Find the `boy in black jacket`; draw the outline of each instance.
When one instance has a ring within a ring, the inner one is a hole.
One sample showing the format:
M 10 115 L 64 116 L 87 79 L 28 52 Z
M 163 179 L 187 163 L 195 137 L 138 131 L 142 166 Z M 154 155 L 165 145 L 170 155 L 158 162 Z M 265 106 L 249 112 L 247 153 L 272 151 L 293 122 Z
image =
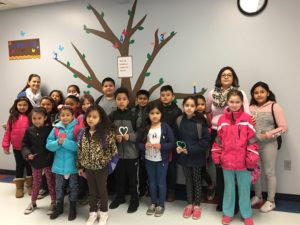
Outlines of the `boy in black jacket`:
M 125 203 L 125 198 L 126 184 L 130 185 L 129 186 L 129 190 L 131 197 L 130 203 L 127 212 L 132 213 L 136 211 L 139 205 L 139 202 L 137 190 L 137 179 L 138 159 L 139 153 L 135 145 L 136 137 L 136 122 L 137 118 L 136 113 L 128 108 L 129 102 L 129 97 L 128 90 L 124 88 L 118 88 L 115 93 L 115 98 L 117 106 L 117 110 L 112 112 L 109 117 L 117 129 L 116 141 L 117 143 L 118 153 L 120 158 L 117 164 L 115 171 L 116 173 L 117 193 L 116 197 L 109 207 L 111 209 L 117 208 L 120 204 Z
M 161 87 L 160 92 L 160 101 L 162 105 L 162 121 L 167 123 L 172 129 L 174 131 L 175 126 L 177 117 L 182 114 L 182 112 L 180 108 L 173 101 L 175 97 L 172 86 L 168 85 L 166 85 Z M 169 164 L 167 178 L 167 201 L 171 202 L 175 200 L 175 196 L 176 178 L 177 174 L 176 167 L 176 148 L 172 149 L 172 153 L 169 158 Z

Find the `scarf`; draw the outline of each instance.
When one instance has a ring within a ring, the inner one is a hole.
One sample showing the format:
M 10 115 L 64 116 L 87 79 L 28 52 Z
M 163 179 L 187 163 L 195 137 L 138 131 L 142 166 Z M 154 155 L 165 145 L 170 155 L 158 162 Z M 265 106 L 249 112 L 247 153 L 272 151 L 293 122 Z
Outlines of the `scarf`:
M 227 95 L 229 91 L 234 90 L 232 89 L 237 89 L 235 88 L 231 86 L 231 87 L 225 90 L 221 87 L 215 87 L 215 88 L 212 95 L 213 99 L 213 104 L 215 107 L 222 108 L 226 106 Z
M 41 92 L 39 91 L 35 94 L 29 89 L 31 88 L 28 88 L 25 90 L 26 96 L 30 101 L 33 107 L 39 107 L 40 105 L 40 101 L 42 97 L 41 94 Z

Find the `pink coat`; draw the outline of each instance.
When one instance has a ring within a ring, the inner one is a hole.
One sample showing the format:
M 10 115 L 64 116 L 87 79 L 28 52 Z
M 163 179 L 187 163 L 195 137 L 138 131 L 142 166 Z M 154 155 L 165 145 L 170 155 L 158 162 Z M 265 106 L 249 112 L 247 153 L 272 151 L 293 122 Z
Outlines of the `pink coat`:
M 12 126 L 11 128 L 8 121 L 2 142 L 2 146 L 5 151 L 8 151 L 11 143 L 14 150 L 21 150 L 22 146 L 22 140 L 24 136 L 26 130 L 29 126 L 29 120 L 27 115 L 19 114 L 19 115 L 18 119 L 14 122 L 13 121 Z
M 257 167 L 259 158 L 258 147 L 255 136 L 256 134 L 253 122 L 250 115 L 246 113 L 241 111 L 237 112 L 231 112 L 226 109 L 224 113 L 220 118 L 218 122 L 218 132 L 216 140 L 212 148 L 212 157 L 215 164 L 221 165 L 223 169 L 228 170 L 246 170 L 247 168 L 251 169 Z

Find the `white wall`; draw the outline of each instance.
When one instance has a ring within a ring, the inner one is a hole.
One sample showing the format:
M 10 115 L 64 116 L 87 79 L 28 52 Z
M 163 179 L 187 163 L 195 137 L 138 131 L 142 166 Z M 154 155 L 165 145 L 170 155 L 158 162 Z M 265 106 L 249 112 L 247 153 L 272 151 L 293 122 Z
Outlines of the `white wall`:
M 161 51 L 150 68 L 151 75 L 144 84 L 146 88 L 152 86 L 160 77 L 164 78 L 166 84 L 171 84 L 177 92 L 192 92 L 192 84 L 196 80 L 198 89 L 205 87 L 212 90 L 218 70 L 224 66 L 229 65 L 235 68 L 240 80 L 242 89 L 248 93 L 252 85 L 257 81 L 261 80 L 268 83 L 277 96 L 278 101 L 283 108 L 289 123 L 289 132 L 284 138 L 284 145 L 280 151 L 277 168 L 278 180 L 278 193 L 300 194 L 300 181 L 296 179 L 300 166 L 300 152 L 297 143 L 297 134 L 300 121 L 298 114 L 299 108 L 299 102 L 295 94 L 300 80 L 299 73 L 300 46 L 299 41 L 300 2 L 296 0 L 271 0 L 263 14 L 253 17 L 246 17 L 239 12 L 235 0 L 211 0 L 207 1 L 191 0 L 157 0 L 153 1 L 139 0 L 135 21 L 147 13 L 147 18 L 144 24 L 145 29 L 136 33 L 134 37 L 136 41 L 129 52 L 133 55 L 134 65 L 134 73 L 137 77 L 145 62 L 147 53 L 152 51 L 153 34 L 156 28 L 160 28 L 161 33 L 175 31 L 179 33 Z M 0 12 L 0 62 L 1 86 L 0 90 L 1 102 L 0 121 L 5 122 L 8 117 L 8 111 L 18 91 L 22 89 L 30 72 L 42 75 L 42 82 L 45 90 L 58 89 L 65 91 L 67 86 L 72 83 L 78 84 L 83 90 L 87 90 L 86 85 L 78 79 L 73 78 L 71 73 L 52 59 L 54 50 L 59 53 L 59 58 L 65 61 L 70 61 L 72 66 L 81 71 L 87 73 L 69 42 L 73 42 L 84 54 L 100 80 L 108 75 L 116 78 L 117 71 L 116 62 L 117 53 L 108 42 L 90 34 L 86 34 L 83 29 L 84 24 L 92 28 L 101 29 L 91 11 L 86 10 L 87 1 L 71 2 Z M 8 61 L 7 41 L 23 39 L 19 34 L 21 30 L 26 32 L 25 38 L 40 38 L 41 48 L 41 59 L 14 61 Z M 120 34 L 127 23 L 127 10 L 131 8 L 131 4 L 120 4 L 105 0 L 90 1 L 100 11 L 104 12 L 105 18 L 114 31 Z M 1 151 L 0 156 L 0 169 L 14 169 L 14 160 L 12 155 L 6 157 Z M 283 160 L 292 160 L 292 171 L 283 171 Z M 57 47 L 61 44 L 66 48 L 60 53 Z M 91 91 L 93 95 L 98 96 L 97 91 Z M 4 130 L 0 130 L 1 138 Z M 158 97 L 157 91 L 154 97 Z

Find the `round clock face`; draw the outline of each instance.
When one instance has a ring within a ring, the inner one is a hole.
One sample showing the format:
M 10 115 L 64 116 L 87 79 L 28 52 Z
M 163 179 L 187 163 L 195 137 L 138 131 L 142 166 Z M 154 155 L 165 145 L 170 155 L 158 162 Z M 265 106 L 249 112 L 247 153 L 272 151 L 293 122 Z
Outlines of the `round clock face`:
M 267 4 L 268 0 L 238 0 L 238 7 L 241 12 L 246 15 L 255 15 L 263 11 Z

